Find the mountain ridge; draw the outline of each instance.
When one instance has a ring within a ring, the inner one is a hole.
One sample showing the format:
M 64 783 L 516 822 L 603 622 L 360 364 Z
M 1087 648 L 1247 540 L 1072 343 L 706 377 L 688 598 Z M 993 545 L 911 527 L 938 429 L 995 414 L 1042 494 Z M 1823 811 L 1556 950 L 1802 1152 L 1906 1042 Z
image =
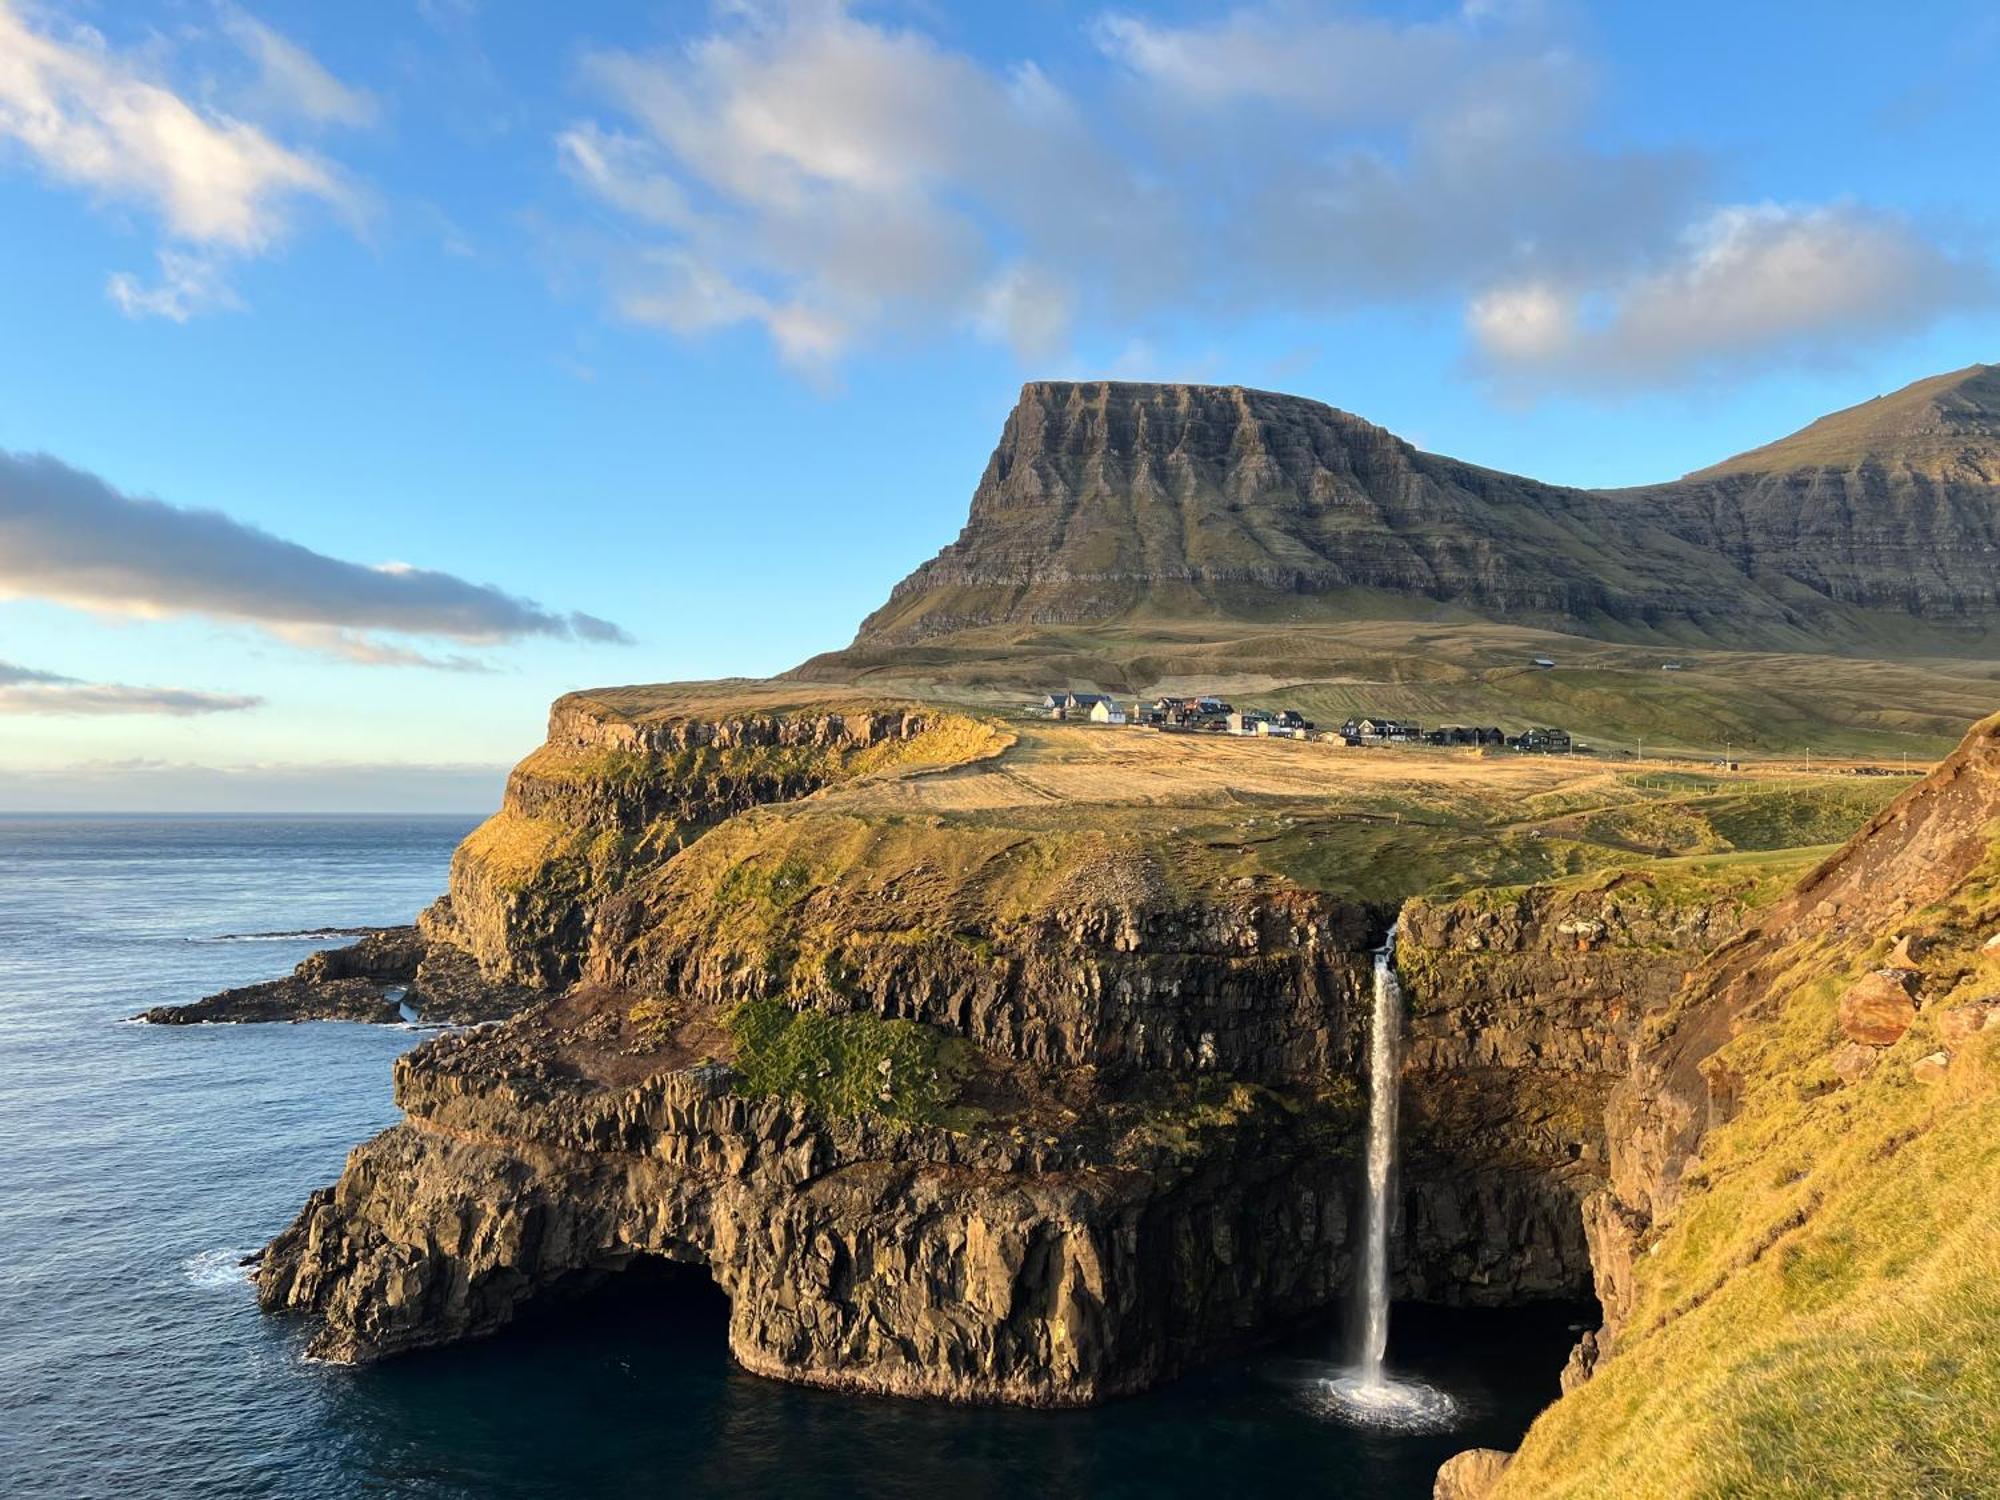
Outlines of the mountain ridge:
M 1379 613 L 1383 600 L 1466 609 L 1481 619 L 1563 627 L 1606 640 L 1676 628 L 1721 643 L 1768 647 L 1878 635 L 1900 623 L 1855 618 L 1855 611 L 1900 613 L 1923 625 L 1984 623 L 2000 609 L 2000 370 L 1979 364 L 1830 416 L 1789 437 L 1668 484 L 1601 491 L 1556 485 L 1426 452 L 1363 418 L 1312 399 L 1241 386 L 1093 381 L 1028 381 L 975 491 L 961 535 L 902 580 L 860 626 L 855 647 L 909 647 L 1000 624 L 1050 626 L 1158 619 L 1258 619 L 1283 604 L 1290 618 Z

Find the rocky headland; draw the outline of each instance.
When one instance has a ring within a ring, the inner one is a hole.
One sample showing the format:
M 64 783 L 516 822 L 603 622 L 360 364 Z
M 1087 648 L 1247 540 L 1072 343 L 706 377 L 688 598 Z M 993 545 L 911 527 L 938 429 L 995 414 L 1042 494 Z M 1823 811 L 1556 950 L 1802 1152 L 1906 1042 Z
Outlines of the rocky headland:
M 690 703 L 633 696 L 559 703 L 549 741 L 512 778 L 505 807 L 454 859 L 451 892 L 404 943 L 449 944 L 489 982 L 532 997 L 512 1020 L 427 1041 L 396 1066 L 402 1123 L 364 1147 L 264 1255 L 258 1286 L 266 1307 L 313 1314 L 317 1354 L 362 1361 L 497 1330 L 525 1303 L 652 1258 L 702 1266 L 731 1297 L 730 1347 L 746 1369 L 807 1383 L 892 1394 L 1069 1406 L 1136 1390 L 1341 1303 L 1351 1282 L 1371 956 L 1400 906 L 1218 862 L 1217 846 L 1117 804 L 1053 806 L 1020 788 L 1016 734 L 966 712 L 793 703 L 695 718 Z M 1503 888 L 1401 903 L 1401 965 L 1410 1003 L 1401 1223 L 1393 1269 L 1398 1295 L 1473 1306 L 1589 1296 L 1596 1281 L 1584 1211 L 1611 1183 L 1606 1111 L 1645 1023 L 1666 1013 L 1688 969 L 1746 922 L 1758 884 L 1739 878 L 1663 881 L 1638 868 L 1560 884 Z M 1116 743 L 1072 732 L 1071 753 Z

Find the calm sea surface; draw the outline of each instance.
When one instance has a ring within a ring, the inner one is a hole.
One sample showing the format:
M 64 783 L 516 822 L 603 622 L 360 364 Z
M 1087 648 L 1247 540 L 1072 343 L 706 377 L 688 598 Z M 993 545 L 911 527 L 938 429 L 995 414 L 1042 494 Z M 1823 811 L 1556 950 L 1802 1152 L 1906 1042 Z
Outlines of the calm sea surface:
M 1445 1386 L 1468 1408 L 1458 1431 L 1421 1437 L 1358 1434 L 1324 1414 L 1310 1379 L 1335 1346 L 1332 1330 L 1301 1330 L 1291 1346 L 1198 1374 L 1158 1393 L 1079 1414 L 972 1410 L 806 1393 L 741 1374 L 726 1358 L 723 1299 L 708 1284 L 632 1284 L 489 1341 L 356 1372 L 302 1362 L 302 1327 L 261 1316 L 234 1262 L 288 1223 L 308 1191 L 335 1178 L 347 1149 L 392 1121 L 390 1062 L 417 1034 L 345 1024 L 164 1028 L 122 1024 L 134 1011 L 282 972 L 315 946 L 300 940 L 221 941 L 222 935 L 404 921 L 439 891 L 466 819 L 0 819 L 0 1490 L 65 1497 L 409 1495 L 443 1497 L 649 1496 L 922 1497 L 1241 1495 L 1427 1496 L 1435 1464 L 1464 1445 L 1509 1446 L 1554 1392 L 1572 1310 L 1553 1308 L 1479 1317 L 1398 1309 L 1390 1364 Z

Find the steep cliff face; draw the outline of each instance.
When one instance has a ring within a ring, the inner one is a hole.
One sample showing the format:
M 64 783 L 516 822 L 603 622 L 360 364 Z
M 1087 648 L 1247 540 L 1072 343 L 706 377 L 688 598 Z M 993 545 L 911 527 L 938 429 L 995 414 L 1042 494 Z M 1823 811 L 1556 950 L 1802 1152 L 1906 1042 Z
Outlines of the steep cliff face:
M 1090 1068 L 1118 1078 L 1143 1073 L 1218 1073 L 1262 1083 L 1295 1083 L 1325 1075 L 1356 1056 L 1353 1023 L 1370 978 L 1366 950 L 1389 922 L 1386 910 L 1269 881 L 1227 890 L 1185 889 L 1159 846 L 1069 829 L 1039 830 L 1006 823 L 940 824 L 834 813 L 745 818 L 715 833 L 608 912 L 592 979 L 716 1006 L 764 996 L 827 1011 L 862 1010 L 946 1028 L 996 1057 L 1050 1071 Z
M 970 517 L 959 539 L 897 586 L 887 604 L 863 622 L 857 646 L 910 645 L 961 630 L 1003 623 L 1047 625 L 1121 618 L 1268 617 L 1287 600 L 1321 600 L 1368 614 L 1386 606 L 1360 602 L 1368 594 L 1454 603 L 1502 616 L 1631 622 L 1723 616 L 1780 624 L 1788 611 L 1713 558 L 1658 534 L 1641 546 L 1623 516 L 1593 496 L 1424 454 L 1379 427 L 1311 400 L 1236 387 L 1039 382 L 1025 386 L 972 502 Z
M 1411 1010 L 1406 1056 L 1401 1283 L 1404 1294 L 1421 1300 L 1507 1303 L 1537 1296 L 1586 1297 L 1595 1286 L 1581 1207 L 1604 1187 L 1611 1159 L 1604 1112 L 1646 1018 L 1663 1014 L 1693 963 L 1737 929 L 1749 914 L 1746 884 L 1724 878 L 1693 890 L 1671 890 L 1647 873 L 1633 871 L 1578 887 L 1529 887 L 1446 900 L 1418 899 L 1402 909 L 1398 960 Z
M 731 1301 L 730 1348 L 747 1369 L 805 1383 L 894 1394 L 1067 1406 L 1142 1387 L 1292 1315 L 1325 1306 L 1347 1272 L 1343 1151 L 1352 1116 L 1339 1108 L 1303 1112 L 1248 1093 L 1166 1144 L 1146 1130 L 1055 1137 L 914 1127 L 871 1117 L 834 1121 L 789 1099 L 744 1097 L 730 1068 L 716 1064 L 649 1070 L 631 1084 L 631 1050 L 615 1048 L 612 1068 L 587 1077 L 527 1021 L 491 1034 L 441 1038 L 403 1060 L 397 1077 L 406 1122 L 356 1152 L 337 1187 L 320 1193 L 264 1257 L 259 1293 L 266 1307 L 311 1310 L 325 1318 L 315 1351 L 337 1359 L 368 1358 L 493 1330 L 524 1300 L 579 1274 L 619 1270 L 641 1254 L 707 1266 Z
M 1101 681 L 1140 686 L 1206 641 L 1218 645 L 1259 629 L 1325 630 L 1377 618 L 1417 618 L 1448 627 L 1482 619 L 1616 641 L 1664 640 L 1757 650 L 1906 649 L 1915 638 L 1950 653 L 1980 649 L 2000 612 L 2000 373 L 1978 365 L 1825 419 L 1791 438 L 1674 483 L 1608 493 L 1566 489 L 1424 453 L 1369 422 L 1307 399 L 1234 387 L 1043 382 L 1025 385 L 975 494 L 961 535 L 897 586 L 846 650 L 807 662 L 800 675 L 827 681 L 875 671 L 983 673 L 1003 681 L 1010 652 Z M 1081 638 L 1063 627 L 1117 628 L 1121 639 Z
M 575 694 L 558 701 L 551 713 L 548 741 L 510 774 L 501 810 L 471 835 L 454 855 L 448 897 L 425 914 L 420 925 L 427 936 L 470 953 L 491 981 L 547 989 L 576 979 L 591 948 L 599 902 L 733 814 L 757 805 L 798 800 L 833 784 L 891 765 L 951 764 L 1004 745 L 1005 735 L 961 714 L 894 705 L 787 705 L 752 712 L 623 711 L 609 694 Z
M 1541 1417 L 1490 1492 L 1497 1497 L 1792 1493 L 1877 1495 L 1986 1493 L 2000 1456 L 1991 1403 L 2000 1378 L 2000 854 L 2000 719 L 1988 719 L 1931 775 L 1701 964 L 1668 1009 L 1646 1022 L 1606 1111 L 1611 1172 L 1589 1202 L 1589 1227 L 1606 1332 L 1577 1364 L 1566 1396 Z

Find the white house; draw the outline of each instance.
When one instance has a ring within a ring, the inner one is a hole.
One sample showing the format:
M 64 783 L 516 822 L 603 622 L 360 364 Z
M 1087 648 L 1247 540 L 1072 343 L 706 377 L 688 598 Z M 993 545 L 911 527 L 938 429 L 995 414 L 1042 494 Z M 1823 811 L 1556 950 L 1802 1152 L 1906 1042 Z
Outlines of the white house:
M 1092 703 L 1089 712 L 1090 721 L 1097 724 L 1124 725 L 1129 721 L 1125 712 L 1117 708 L 1111 699 L 1101 697 Z

